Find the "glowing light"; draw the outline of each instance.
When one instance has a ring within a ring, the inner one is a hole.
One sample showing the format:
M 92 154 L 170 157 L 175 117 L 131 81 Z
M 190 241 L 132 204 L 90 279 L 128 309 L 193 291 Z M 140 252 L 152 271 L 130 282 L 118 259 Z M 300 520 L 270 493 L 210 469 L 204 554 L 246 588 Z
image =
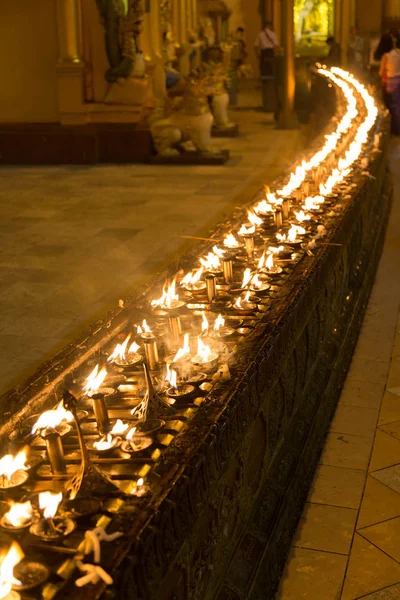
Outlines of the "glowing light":
M 99 365 L 96 365 L 94 369 L 86 379 L 86 383 L 83 387 L 84 392 L 90 397 L 98 390 L 107 375 L 107 371 L 104 367 L 99 371 Z
M 40 510 L 43 510 L 43 515 L 45 519 L 51 519 L 57 514 L 58 507 L 62 500 L 62 492 L 58 493 L 54 493 L 49 491 L 39 493 L 39 506 Z

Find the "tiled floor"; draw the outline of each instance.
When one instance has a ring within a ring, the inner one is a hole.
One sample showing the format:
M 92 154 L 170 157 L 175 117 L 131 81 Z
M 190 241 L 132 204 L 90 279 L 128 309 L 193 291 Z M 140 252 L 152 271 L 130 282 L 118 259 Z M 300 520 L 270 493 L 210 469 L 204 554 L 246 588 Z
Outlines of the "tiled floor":
M 270 182 L 293 160 L 306 141 L 302 131 L 277 131 L 270 115 L 254 110 L 261 99 L 261 92 L 248 89 L 239 94 L 240 110 L 232 111 L 231 118 L 240 124 L 240 138 L 216 140 L 214 145 L 231 148 L 231 160 L 224 166 L 152 166 L 146 165 L 73 167 L 69 166 L 34 168 L 0 168 L 0 393 L 8 389 L 15 381 L 32 372 L 41 362 L 74 337 L 81 328 L 105 312 L 149 277 L 169 263 L 191 243 L 179 235 L 200 236 L 237 205 L 248 200 L 264 184 Z
M 395 186 L 394 203 L 383 254 L 367 313 L 348 377 L 339 402 L 303 515 L 293 542 L 293 546 L 276 600 L 400 600 L 400 311 L 400 141 L 392 141 L 392 168 Z

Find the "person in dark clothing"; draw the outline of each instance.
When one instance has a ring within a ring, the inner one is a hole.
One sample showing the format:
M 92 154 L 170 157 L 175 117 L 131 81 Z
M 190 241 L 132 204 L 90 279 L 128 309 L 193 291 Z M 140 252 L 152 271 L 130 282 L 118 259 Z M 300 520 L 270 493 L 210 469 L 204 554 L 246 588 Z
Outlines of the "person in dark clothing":
M 398 36 L 393 36 L 391 33 L 387 32 L 382 35 L 382 36 L 374 54 L 374 60 L 379 61 L 381 60 L 383 55 L 389 52 L 393 49 L 393 38 Z
M 329 47 L 329 51 L 327 61 L 328 66 L 340 66 L 341 62 L 341 49 L 339 44 L 338 44 L 333 36 L 327 38 L 326 42 Z

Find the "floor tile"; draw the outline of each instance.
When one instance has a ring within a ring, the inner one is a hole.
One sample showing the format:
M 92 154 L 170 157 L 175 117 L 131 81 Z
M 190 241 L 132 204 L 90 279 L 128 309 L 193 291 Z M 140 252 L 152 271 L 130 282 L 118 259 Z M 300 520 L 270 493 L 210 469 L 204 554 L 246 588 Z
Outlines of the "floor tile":
M 374 471 L 397 464 L 400 459 L 400 440 L 398 440 L 386 432 L 377 429 L 369 467 L 369 471 Z
M 358 534 L 356 532 L 351 551 L 350 558 L 341 600 L 354 600 L 371 593 L 399 582 L 400 580 L 400 565 Z
M 399 421 L 391 422 L 387 424 L 380 426 L 380 430 L 384 431 L 394 437 L 398 440 L 400 440 L 400 419 Z
M 330 430 L 331 432 L 340 433 L 344 433 L 368 437 L 372 437 L 374 435 L 378 414 L 378 410 L 368 408 L 343 405 L 339 403 L 332 422 Z
M 398 464 L 393 466 L 371 473 L 371 476 L 380 481 L 394 491 L 400 494 L 400 464 Z
M 400 421 L 400 400 L 399 396 L 388 390 L 384 395 L 380 411 L 378 424 L 379 426 L 396 421 Z
M 353 509 L 343 508 L 311 503 L 307 502 L 302 515 L 297 532 L 293 540 L 293 545 L 298 547 L 337 553 L 344 554 L 348 554 L 352 538 L 357 515 L 357 511 Z
M 387 386 L 389 390 L 392 387 L 400 387 L 400 358 L 392 358 L 392 361 L 391 361 L 389 373 L 387 381 Z
M 337 600 L 340 590 L 346 566 L 346 557 L 341 555 L 298 548 L 293 548 L 288 560 L 285 571 L 282 578 L 280 587 L 276 596 L 276 600 Z
M 378 409 L 382 401 L 382 397 L 384 393 L 385 386 L 385 382 L 376 383 L 364 382 L 358 382 L 346 380 L 344 387 L 341 394 L 340 401 L 341 405 L 359 406 L 361 407 Z
M 359 530 L 359 534 L 361 535 L 395 560 L 400 563 L 400 517 L 397 517 Z
M 320 460 L 320 464 L 341 467 L 346 467 L 352 469 L 367 470 L 373 442 L 372 438 L 347 434 L 335 433 L 332 432 L 328 434 Z
M 362 597 L 362 600 L 398 600 L 400 597 L 400 583 L 393 586 L 390 586 L 384 589 L 374 593 Z
M 400 495 L 370 475 L 368 475 L 357 523 L 357 529 L 371 525 L 395 517 L 400 516 Z
M 365 480 L 365 472 L 351 469 L 320 465 L 317 470 L 310 492 L 308 502 L 357 509 L 360 505 L 361 498 Z

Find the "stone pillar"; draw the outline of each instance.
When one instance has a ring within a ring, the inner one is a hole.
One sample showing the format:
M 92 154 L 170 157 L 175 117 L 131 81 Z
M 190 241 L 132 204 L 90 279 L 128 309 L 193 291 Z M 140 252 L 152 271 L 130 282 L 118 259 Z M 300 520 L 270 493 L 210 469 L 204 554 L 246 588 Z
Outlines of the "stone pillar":
M 151 53 L 153 62 L 159 62 L 162 56 L 162 42 L 161 19 L 161 4 L 160 0 L 150 0 L 149 27 L 150 27 Z
M 188 74 L 190 66 L 189 63 L 189 52 L 190 48 L 188 42 L 187 4 L 186 6 L 187 0 L 175 0 L 177 7 L 177 37 L 179 45 L 179 71 L 184 76 Z
M 282 44 L 284 51 L 284 56 L 283 60 L 284 64 L 283 85 L 283 97 L 278 126 L 283 129 L 291 129 L 297 127 L 297 119 L 294 110 L 295 86 L 295 64 L 294 41 L 294 11 L 293 0 L 282 0 Z
M 335 5 L 335 21 L 334 34 L 335 40 L 339 43 L 341 43 L 342 23 L 342 0 L 336 0 Z
M 57 67 L 58 94 L 61 123 L 80 123 L 86 121 L 83 114 L 84 98 L 84 64 L 82 58 L 82 23 L 81 0 L 57 0 L 57 26 L 59 46 L 59 58 Z
M 400 18 L 400 0 L 384 0 L 384 5 L 383 10 L 384 18 L 389 19 L 394 19 L 399 20 Z
M 341 63 L 343 68 L 347 68 L 348 62 L 348 54 L 350 34 L 351 22 L 351 0 L 342 0 L 341 23 Z

